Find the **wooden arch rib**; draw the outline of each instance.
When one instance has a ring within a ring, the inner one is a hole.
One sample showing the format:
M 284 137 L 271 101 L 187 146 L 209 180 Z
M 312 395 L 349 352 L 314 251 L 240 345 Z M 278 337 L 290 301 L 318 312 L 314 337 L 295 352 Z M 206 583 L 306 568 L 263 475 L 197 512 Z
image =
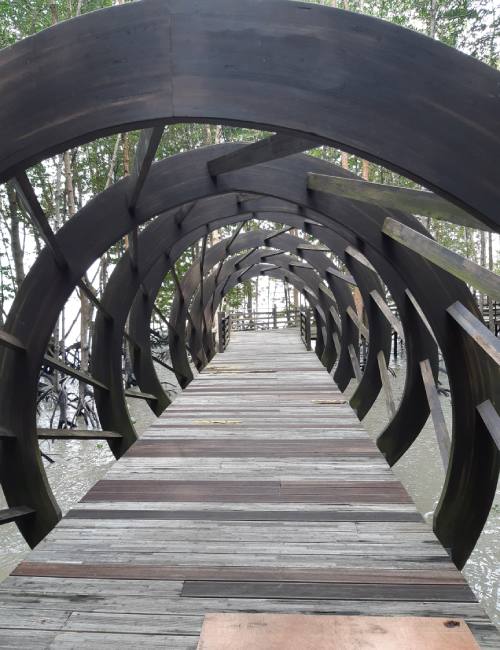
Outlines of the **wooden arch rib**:
M 297 254 L 299 247 L 308 243 L 299 237 L 277 231 L 270 231 L 258 230 L 239 234 L 235 239 L 231 237 L 219 242 L 208 250 L 205 261 L 208 279 L 212 269 L 226 258 L 228 254 L 235 255 L 247 249 L 255 249 L 264 246 L 269 246 L 263 251 L 262 260 L 274 251 L 282 251 Z M 182 286 L 183 302 L 177 294 L 172 304 L 171 313 L 171 320 L 181 337 L 186 334 L 181 331 L 192 299 L 200 283 L 201 277 L 199 262 L 195 261 L 183 278 Z M 332 262 L 322 252 L 314 255 L 306 253 L 304 258 L 327 282 L 329 278 L 327 271 L 332 266 Z M 170 345 L 171 357 L 175 366 L 182 368 L 182 374 L 189 368 L 183 346 L 179 351 Z M 345 311 L 353 302 L 349 291 L 335 292 L 340 304 L 339 311 Z M 333 361 L 325 359 L 326 366 L 331 370 L 333 366 Z M 214 296 L 211 285 L 207 284 L 209 295 Z M 222 268 L 216 270 L 216 276 L 221 276 Z M 340 338 L 342 332 L 333 324 Z
M 498 94 L 499 72 L 442 44 L 387 22 L 335 9 L 282 0 L 256 1 L 211 0 L 210 4 L 196 0 L 149 0 L 91 13 L 35 35 L 0 53 L 1 136 L 0 181 L 5 181 L 20 170 L 49 155 L 112 132 L 175 121 L 213 121 L 307 135 L 375 161 L 415 179 L 474 214 L 487 225 L 498 228 L 500 192 L 495 173 L 498 156 L 500 98 Z M 69 87 L 78 87 L 79 93 L 66 93 Z M 72 63 L 61 68 L 60 60 Z
M 23 361 L 13 356 L 11 350 L 3 350 L 3 366 L 10 376 L 23 380 L 30 390 L 23 394 L 16 394 L 15 383 L 4 386 L 0 398 L 2 424 L 14 431 L 25 444 L 13 449 L 10 460 L 13 467 L 22 467 L 26 456 L 36 458 L 35 401 L 36 380 L 46 344 L 60 309 L 87 267 L 117 239 L 162 210 L 172 209 L 171 221 L 177 226 L 174 207 L 220 194 L 231 214 L 236 214 L 238 208 L 235 193 L 272 196 L 312 211 L 315 221 L 327 229 L 332 225 L 353 245 L 359 243 L 385 281 L 389 282 L 388 263 L 416 298 L 434 331 L 447 365 L 454 398 L 454 442 L 445 490 L 435 524 L 437 534 L 451 551 L 457 564 L 462 564 L 475 543 L 489 510 L 498 474 L 498 453 L 492 442 L 482 435 L 476 420 L 476 405 L 494 396 L 495 369 L 485 372 L 483 359 L 470 340 L 458 340 L 449 330 L 445 308 L 458 300 L 475 313 L 476 307 L 464 284 L 422 260 L 417 254 L 383 237 L 382 228 L 388 212 L 377 208 L 361 207 L 343 199 L 308 192 L 306 180 L 308 172 L 331 173 L 331 164 L 305 156 L 297 156 L 225 174 L 216 181 L 207 172 L 207 162 L 220 154 L 237 150 L 238 146 L 224 145 L 186 153 L 153 166 L 146 182 L 133 219 L 122 200 L 130 188 L 130 180 L 124 180 L 92 201 L 56 235 L 61 248 L 71 253 L 70 274 L 57 267 L 49 251 L 43 251 L 25 282 L 7 324 L 7 330 L 25 345 L 29 353 Z M 46 532 L 53 512 L 47 494 L 32 494 L 33 482 L 27 483 L 20 474 L 6 474 L 5 487 L 9 498 L 15 501 L 24 490 L 33 503 L 41 504 L 40 515 L 30 528 L 26 523 L 25 532 L 33 540 Z M 196 207 L 191 211 L 193 232 L 198 226 L 197 240 L 205 235 L 207 211 L 197 213 Z M 416 220 L 401 213 L 389 212 L 394 217 L 416 229 L 422 231 Z M 215 228 L 221 213 L 219 204 L 217 214 L 208 215 Z M 111 215 L 106 229 L 102 229 L 103 214 Z M 462 380 L 465 370 L 472 381 L 466 385 Z
M 222 289 L 226 290 L 230 284 L 234 275 L 243 279 L 252 267 L 263 269 L 280 268 L 292 277 L 297 278 L 303 283 L 302 291 L 314 310 L 319 329 L 319 333 L 316 354 L 325 367 L 333 366 L 337 356 L 334 344 L 334 331 L 340 336 L 341 332 L 337 328 L 330 310 L 338 310 L 332 295 L 325 294 L 322 290 L 322 276 L 317 270 L 294 255 L 286 254 L 280 251 L 268 261 L 269 250 L 265 248 L 256 248 L 245 260 L 243 255 L 239 255 L 225 262 L 218 277 L 214 274 L 208 277 L 207 288 L 214 298 L 213 303 L 205 297 L 202 305 L 197 294 L 195 297 L 191 311 L 193 315 L 193 322 L 197 332 L 201 331 L 200 325 L 204 315 L 208 324 L 213 322 L 213 306 L 218 305 L 221 298 Z M 203 344 L 202 338 L 198 336 L 194 339 L 198 347 Z

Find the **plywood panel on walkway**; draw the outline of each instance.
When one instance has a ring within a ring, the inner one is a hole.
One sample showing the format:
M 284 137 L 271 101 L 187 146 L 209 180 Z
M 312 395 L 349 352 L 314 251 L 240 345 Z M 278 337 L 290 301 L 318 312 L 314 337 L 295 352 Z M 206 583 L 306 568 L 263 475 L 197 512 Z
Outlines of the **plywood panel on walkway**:
M 313 352 L 306 352 L 295 330 L 235 334 L 227 351 L 216 357 L 118 463 L 90 491 L 0 587 L 0 648 L 144 648 L 195 649 L 206 612 L 290 613 L 465 618 L 482 648 L 500 648 L 499 636 L 448 557 Z

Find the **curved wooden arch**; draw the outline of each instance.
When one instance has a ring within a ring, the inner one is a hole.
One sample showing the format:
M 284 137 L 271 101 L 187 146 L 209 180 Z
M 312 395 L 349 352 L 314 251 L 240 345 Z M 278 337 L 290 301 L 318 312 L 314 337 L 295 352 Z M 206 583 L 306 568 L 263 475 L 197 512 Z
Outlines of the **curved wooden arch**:
M 146 183 L 144 197 L 138 204 L 134 220 L 126 210 L 119 210 L 131 182 L 123 181 L 90 203 L 58 233 L 57 239 L 63 249 L 73 250 L 78 245 L 69 274 L 58 268 L 48 251 L 43 252 L 24 285 L 8 323 L 9 331 L 20 339 L 30 351 L 31 380 L 35 383 L 44 350 L 43 332 L 48 332 L 47 340 L 60 307 L 78 279 L 93 260 L 115 240 L 159 211 L 158 196 L 163 210 L 208 196 L 223 194 L 234 215 L 237 209 L 234 191 L 274 196 L 313 211 L 315 220 L 329 226 L 333 221 L 353 242 L 360 241 L 376 260 L 374 266 L 382 265 L 385 258 L 389 257 L 393 266 L 415 295 L 435 332 L 444 354 L 450 374 L 455 376 L 452 388 L 462 399 L 454 403 L 455 414 L 454 445 L 443 502 L 446 502 L 445 527 L 441 529 L 440 510 L 436 522 L 437 534 L 449 540 L 456 562 L 460 563 L 472 547 L 485 519 L 491 501 L 493 480 L 498 472 L 498 456 L 485 436 L 474 435 L 474 427 L 479 427 L 475 418 L 475 405 L 494 394 L 495 377 L 480 369 L 482 358 L 470 340 L 450 343 L 447 318 L 443 316 L 445 307 L 458 299 L 474 311 L 473 301 L 463 284 L 421 260 L 417 255 L 385 239 L 380 228 L 388 211 L 362 208 L 349 201 L 308 192 L 306 180 L 309 171 L 331 172 L 330 164 L 303 156 L 296 156 L 280 161 L 228 174 L 216 182 L 207 172 L 207 161 L 213 159 L 215 151 L 232 152 L 238 147 L 225 146 L 184 154 L 153 168 Z M 50 287 L 55 302 L 45 309 L 46 319 L 42 319 L 43 305 L 38 274 Z M 80 245 L 98 230 L 102 213 L 113 214 L 113 219 L 97 240 L 93 239 L 86 248 Z M 481 375 L 481 385 L 460 385 L 459 379 L 464 367 L 470 369 L 473 376 Z M 32 309 L 36 315 L 42 332 L 35 336 L 25 323 Z M 24 434 L 34 427 L 34 407 L 31 411 L 32 394 L 23 403 L 26 408 L 25 421 L 31 420 Z M 11 350 L 3 356 L 3 362 L 15 370 L 24 363 L 18 358 L 9 357 Z M 429 285 L 440 291 L 440 308 L 429 294 Z M 467 490 L 471 477 L 476 477 L 482 490 Z M 399 213 L 388 212 L 415 227 L 415 220 Z M 0 396 L 2 403 L 9 398 L 19 403 L 20 399 L 4 390 Z M 466 537 L 458 525 L 465 520 L 469 525 Z M 184 169 L 189 169 L 191 175 L 188 181 L 183 177 Z M 465 471 L 469 479 L 464 482 L 461 477 Z M 199 213 L 199 224 L 207 217 Z M 467 505 L 465 512 L 460 497 Z M 10 409 L 4 409 L 8 419 Z M 12 420 L 9 424 L 19 426 Z
M 492 68 L 424 36 L 381 20 L 335 9 L 282 0 L 263 3 L 250 0 L 212 0 L 209 6 L 199 0 L 149 0 L 92 13 L 53 27 L 0 52 L 1 135 L 0 182 L 42 158 L 109 133 L 172 121 L 208 121 L 304 134 L 378 162 L 420 182 L 474 214 L 487 225 L 498 228 L 500 195 L 495 171 L 498 154 L 500 101 L 498 94 L 500 74 Z M 66 89 L 77 86 L 79 92 L 68 94 Z M 58 66 L 62 59 L 72 65 Z

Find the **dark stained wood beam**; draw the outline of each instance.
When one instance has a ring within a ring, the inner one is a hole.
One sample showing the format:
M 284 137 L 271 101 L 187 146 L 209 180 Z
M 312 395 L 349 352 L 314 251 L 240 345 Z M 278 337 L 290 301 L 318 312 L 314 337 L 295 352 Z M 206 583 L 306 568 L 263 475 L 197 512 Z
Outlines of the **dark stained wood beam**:
M 391 218 L 386 218 L 381 231 L 389 237 L 420 255 L 432 263 L 496 300 L 500 301 L 500 279 L 498 275 L 467 259 L 453 252 L 426 236 Z
M 0 510 L 0 525 L 15 522 L 19 520 L 35 513 L 35 512 L 32 508 L 25 506 L 19 506 Z
M 372 265 L 364 255 L 359 251 L 351 246 L 347 246 L 344 252 L 359 262 L 372 271 L 377 272 Z
M 101 311 L 104 316 L 107 320 L 113 320 L 113 317 L 109 313 L 104 307 L 91 287 L 87 283 L 83 278 L 76 284 L 94 306 Z
M 130 389 L 125 389 L 124 393 L 127 397 L 146 400 L 151 401 L 157 401 L 158 398 L 154 395 L 148 393 L 144 393 L 139 391 L 135 391 Z
M 349 343 L 348 349 L 352 367 L 355 375 L 355 377 L 358 383 L 362 380 L 363 374 L 360 367 L 359 360 L 353 345 Z
M 118 439 L 124 437 L 119 433 L 110 431 L 70 429 L 57 429 L 39 428 L 37 431 L 37 435 L 39 439 L 69 440 L 101 440 Z
M 428 321 L 419 304 L 409 289 L 405 289 L 405 293 L 410 302 L 424 324 L 429 333 L 432 337 L 435 343 L 437 344 L 437 340 L 434 334 L 433 330 Z
M 214 159 L 207 163 L 209 174 L 214 177 L 224 173 L 230 172 L 273 160 L 278 159 L 314 148 L 320 144 L 318 140 L 279 134 L 276 134 L 269 137 L 250 144 L 237 150 Z
M 12 182 L 19 198 L 35 228 L 37 229 L 45 243 L 50 250 L 59 268 L 66 269 L 68 265 L 65 257 L 58 243 L 54 233 L 48 221 L 44 211 L 39 202 L 33 187 L 25 172 L 19 172 Z
M 207 330 L 207 326 L 205 314 L 205 310 L 203 309 L 204 301 L 204 270 L 206 253 L 208 237 L 210 228 L 210 224 L 207 224 L 207 231 L 203 239 L 202 245 L 202 249 L 200 257 L 200 290 L 199 288 L 201 310 L 202 316 L 202 325 L 205 331 Z
M 368 343 L 369 339 L 369 330 L 360 319 L 352 307 L 349 305 L 346 310 L 348 315 L 352 321 L 358 329 L 360 333 L 365 339 Z
M 404 338 L 404 334 L 401 322 L 399 320 L 393 313 L 388 305 L 384 299 L 377 290 L 370 291 L 370 296 L 381 312 L 397 333 L 400 338 Z
M 240 269 L 244 261 L 248 259 L 257 249 L 258 248 L 252 248 L 245 254 L 236 262 L 235 267 L 236 269 Z
M 226 246 L 226 254 L 230 254 L 230 249 L 232 245 L 238 236 L 245 225 L 246 225 L 247 221 L 245 220 L 240 223 L 231 237 L 227 245 Z
M 91 386 L 100 388 L 107 391 L 110 389 L 107 386 L 93 377 L 89 374 L 69 366 L 60 360 L 47 354 L 44 357 L 44 363 L 52 368 L 61 372 Z
M 430 217 L 481 230 L 489 230 L 484 224 L 465 211 L 430 191 L 419 190 L 375 183 L 364 180 L 310 173 L 308 177 L 308 189 L 316 191 L 326 192 L 344 198 L 352 199 L 380 207 L 399 210 L 426 217 Z
M 0 330 L 0 346 L 3 346 L 13 350 L 24 352 L 26 351 L 26 348 L 22 342 L 18 338 L 7 332 Z
M 447 311 L 470 337 L 483 349 L 490 358 L 494 360 L 496 364 L 500 366 L 500 339 L 495 336 L 484 324 L 461 303 L 457 301 L 448 307 Z
M 155 363 L 159 363 L 158 364 L 172 372 L 176 372 L 175 371 L 172 366 L 171 366 L 156 356 L 152 354 L 152 358 Z
M 294 226 L 290 226 L 282 229 L 278 231 L 276 231 L 272 233 L 265 239 L 266 245 L 270 245 L 267 243 L 274 238 L 280 235 L 285 234 L 296 228 Z
M 353 277 L 349 274 L 346 274 L 339 271 L 335 268 L 333 267 L 329 267 L 325 272 L 353 286 L 357 286 L 357 284 Z
M 133 165 L 132 181 L 134 186 L 129 201 L 129 210 L 133 216 L 149 171 L 153 162 L 164 131 L 164 125 L 143 130 L 140 135 L 139 140 L 135 154 Z

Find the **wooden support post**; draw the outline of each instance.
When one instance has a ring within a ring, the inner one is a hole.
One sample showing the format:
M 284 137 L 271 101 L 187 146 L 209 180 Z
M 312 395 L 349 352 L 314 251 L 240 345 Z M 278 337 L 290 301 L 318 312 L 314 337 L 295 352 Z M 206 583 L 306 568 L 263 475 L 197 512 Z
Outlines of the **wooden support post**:
M 451 445 L 449 433 L 441 406 L 440 400 L 429 360 L 426 359 L 420 362 L 420 367 L 431 415 L 444 468 L 446 473 L 448 467 Z
M 218 349 L 219 353 L 223 353 L 225 350 L 225 332 L 224 330 L 225 326 L 225 320 L 226 316 L 225 312 L 218 312 Z
M 362 373 L 357 355 L 353 345 L 349 343 L 348 349 L 355 377 L 358 383 L 362 380 Z
M 312 350 L 311 339 L 311 311 L 308 307 L 305 311 L 305 332 L 304 330 L 306 348 L 307 352 Z
M 272 310 L 273 328 L 273 329 L 277 329 L 277 308 L 275 304 L 274 303 Z
M 389 418 L 392 419 L 396 412 L 396 408 L 388 371 L 385 357 L 383 352 L 379 350 L 377 357 L 380 375 L 384 392 L 385 400 Z

